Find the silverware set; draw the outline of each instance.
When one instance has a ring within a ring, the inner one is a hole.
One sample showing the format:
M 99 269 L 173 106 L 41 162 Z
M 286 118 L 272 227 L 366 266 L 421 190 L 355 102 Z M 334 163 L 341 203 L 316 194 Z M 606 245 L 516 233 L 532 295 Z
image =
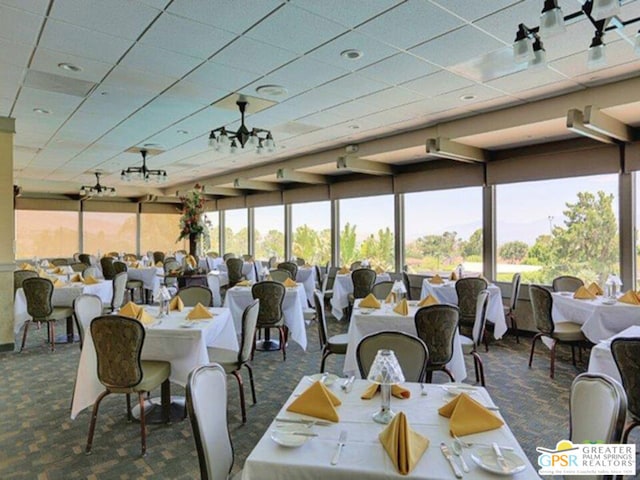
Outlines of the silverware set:
M 349 393 L 352 389 L 355 381 L 355 376 L 351 376 L 343 382 L 340 386 L 340 387 L 345 393 Z

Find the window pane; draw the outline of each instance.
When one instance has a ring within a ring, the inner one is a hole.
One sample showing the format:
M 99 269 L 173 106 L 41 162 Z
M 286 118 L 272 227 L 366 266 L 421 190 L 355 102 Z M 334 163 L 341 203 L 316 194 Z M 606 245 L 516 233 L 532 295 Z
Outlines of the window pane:
M 180 214 L 160 214 L 149 213 L 140 215 L 141 224 L 140 229 L 140 243 L 141 253 L 151 252 L 155 251 L 170 252 L 182 249 L 188 249 L 188 240 L 181 240 L 176 243 L 179 233 Z
M 405 262 L 410 273 L 430 273 L 451 271 L 462 263 L 465 271 L 482 273 L 482 189 L 477 187 L 405 194 Z
M 356 260 L 369 260 L 373 266 L 380 266 L 385 269 L 393 269 L 395 264 L 394 255 L 394 195 L 384 195 L 361 198 L 340 200 L 340 265 L 348 266 Z
M 25 259 L 36 257 L 42 258 L 49 257 L 71 257 L 74 253 L 80 251 L 78 242 L 79 236 L 79 213 L 70 211 L 51 211 L 15 210 L 16 242 L 16 258 Z
M 260 207 L 254 209 L 255 248 L 255 258 L 265 260 L 275 256 L 280 259 L 284 259 L 284 206 L 270 206 L 268 207 Z
M 219 212 L 205 212 L 205 220 L 208 224 L 209 236 L 209 247 L 205 249 L 205 253 L 209 252 L 213 252 L 220 253 L 219 248 Z
M 248 231 L 247 224 L 248 220 L 247 215 L 247 209 L 238 209 L 234 210 L 227 210 L 222 213 L 225 215 L 225 253 L 234 253 L 238 255 L 242 255 L 248 253 Z
M 292 252 L 294 256 L 305 259 L 308 263 L 324 265 L 331 261 L 331 206 L 329 201 L 323 201 L 319 202 L 315 202 L 296 204 L 292 204 Z
M 95 254 L 104 254 L 111 251 L 132 253 L 136 252 L 136 213 L 115 213 L 93 212 L 83 212 L 83 248 L 86 253 Z M 172 232 L 177 232 L 177 222 L 172 229 Z
M 619 274 L 619 258 L 617 193 L 618 189 L 617 174 L 502 185 L 497 187 L 497 271 L 499 280 L 510 281 L 513 272 L 521 272 L 524 282 L 550 284 L 553 278 L 560 275 L 574 275 L 588 282 L 596 281 L 602 285 L 610 273 Z

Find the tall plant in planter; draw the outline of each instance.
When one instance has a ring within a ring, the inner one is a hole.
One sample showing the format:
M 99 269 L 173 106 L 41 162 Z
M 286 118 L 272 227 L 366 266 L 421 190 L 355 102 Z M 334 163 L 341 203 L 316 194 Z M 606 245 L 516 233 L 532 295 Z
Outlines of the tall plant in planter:
M 210 245 L 209 229 L 209 225 L 204 213 L 204 206 L 205 202 L 204 193 L 204 186 L 196 184 L 193 189 L 180 198 L 182 205 L 182 214 L 179 225 L 180 231 L 177 241 L 188 238 L 189 242 L 189 254 L 195 256 L 199 253 L 197 248 L 200 246 L 204 249 L 208 249 Z

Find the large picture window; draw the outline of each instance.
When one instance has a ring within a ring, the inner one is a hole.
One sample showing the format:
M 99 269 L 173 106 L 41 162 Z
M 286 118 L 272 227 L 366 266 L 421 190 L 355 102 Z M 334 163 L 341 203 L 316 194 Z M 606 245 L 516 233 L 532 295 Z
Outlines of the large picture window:
M 140 214 L 140 244 L 141 254 L 148 252 L 160 251 L 169 253 L 177 250 L 188 249 L 188 241 L 184 240 L 176 241 L 178 237 L 178 228 L 180 217 L 180 213 L 172 214 L 168 214 L 147 213 L 145 214 Z
M 284 259 L 284 245 L 285 241 L 284 234 L 284 207 L 280 205 L 278 206 L 259 207 L 254 209 L 254 251 L 255 258 L 262 260 L 266 260 L 274 256 L 279 259 Z
M 209 233 L 209 246 L 204 253 L 212 252 L 220 254 L 219 235 L 219 218 L 220 212 L 217 211 L 213 212 L 205 212 L 205 217 L 207 222 Z
M 248 251 L 248 222 L 247 209 L 235 209 L 233 210 L 227 210 L 222 213 L 225 215 L 225 253 L 233 253 L 239 256 L 246 254 Z
M 331 205 L 329 201 L 323 201 L 319 202 L 315 202 L 292 204 L 292 252 L 295 257 L 302 258 L 309 263 L 313 264 L 326 265 L 331 259 Z
M 90 254 L 101 255 L 113 251 L 123 253 L 136 253 L 136 213 L 131 213 L 83 212 L 83 251 Z M 174 226 L 173 231 L 178 231 Z
M 79 213 L 74 211 L 15 210 L 16 258 L 21 259 L 61 257 L 66 258 L 70 257 L 79 250 Z

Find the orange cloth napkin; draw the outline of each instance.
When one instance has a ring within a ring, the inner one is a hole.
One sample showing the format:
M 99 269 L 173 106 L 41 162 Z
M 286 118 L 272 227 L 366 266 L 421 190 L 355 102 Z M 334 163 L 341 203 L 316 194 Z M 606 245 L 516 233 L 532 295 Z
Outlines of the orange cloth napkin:
M 251 282 L 248 280 L 244 280 L 237 283 L 236 282 L 236 286 L 251 286 Z
M 600 286 L 597 283 L 593 282 L 588 286 L 588 289 L 592 294 L 597 295 L 602 295 L 605 293 L 604 292 Z
M 379 266 L 375 268 L 376 275 L 377 274 L 379 275 L 385 273 L 385 270 L 381 267 Z
M 140 263 L 136 261 L 137 262 L 132 263 L 131 266 L 132 268 L 137 269 L 141 268 L 141 267 Z
M 453 281 L 459 280 L 458 279 L 458 277 L 455 271 L 451 272 L 449 279 Z
M 391 385 L 391 393 L 394 397 L 402 399 L 406 399 L 410 398 L 410 391 L 399 385 Z M 374 397 L 376 393 L 378 393 L 380 389 L 380 385 L 374 383 L 368 387 L 362 395 L 360 399 L 368 400 Z
M 59 266 L 54 269 L 53 269 L 52 273 L 55 274 L 63 274 L 65 273 L 63 269 Z
M 596 295 L 594 294 L 585 287 L 584 286 L 580 286 L 576 291 L 573 296 L 573 298 L 578 299 L 595 299 Z
M 409 425 L 408 421 L 404 412 L 399 412 L 388 425 L 379 435 L 379 439 L 394 465 L 400 474 L 405 475 L 409 474 L 414 468 L 426 450 L 429 446 L 430 442 L 427 438 L 414 431 Z
M 285 287 L 297 287 L 297 283 L 291 279 L 289 278 L 287 278 L 283 283 Z
M 408 316 L 409 312 L 408 304 L 406 299 L 403 299 L 393 310 L 394 312 L 404 316 Z
M 24 270 L 34 271 L 36 269 L 30 264 L 26 263 L 22 263 L 19 268 L 19 269 Z
M 169 306 L 169 311 L 173 311 L 175 310 L 179 312 L 182 312 L 184 308 L 184 304 L 182 300 L 179 296 L 176 296 L 170 301 Z
M 342 266 L 338 272 L 340 274 L 346 275 L 344 274 L 350 274 L 350 269 L 345 266 Z
M 452 435 L 460 436 L 492 430 L 501 427 L 504 423 L 503 421 L 488 410 L 482 405 L 465 393 L 462 393 L 438 410 L 439 414 L 450 419 L 449 428 Z
M 130 301 L 124 306 L 119 310 L 118 314 L 124 316 L 132 318 L 137 318 L 137 317 L 142 309 L 143 308 Z
M 94 277 L 90 275 L 87 276 L 87 277 L 83 279 L 83 283 L 88 285 L 97 284 L 101 282 Z
M 359 304 L 359 308 L 373 308 L 377 309 L 381 308 L 381 305 L 379 301 L 375 297 L 373 294 L 368 294 L 366 297 L 361 300 Z
M 196 306 L 187 314 L 186 319 L 191 320 L 203 320 L 213 318 L 213 314 L 205 307 L 200 303 L 198 302 Z
M 65 285 L 65 283 L 61 280 L 57 278 L 54 278 L 52 281 L 53 286 L 56 287 L 61 287 Z
M 137 316 L 136 317 L 137 320 L 144 325 L 150 325 L 154 323 L 155 323 L 156 319 L 147 312 L 144 308 L 140 308 L 140 311 L 139 311 Z
M 619 302 L 625 303 L 633 305 L 640 305 L 640 300 L 638 297 L 637 293 L 632 290 L 628 290 L 624 295 L 619 298 L 618 299 Z
M 272 279 L 271 275 L 267 275 L 265 279 L 265 280 L 269 281 L 273 281 L 273 277 Z
M 155 266 L 158 267 L 162 267 L 164 266 L 163 262 L 159 261 L 155 263 Z
M 83 281 L 82 277 L 79 273 L 75 273 L 70 279 L 71 282 L 81 282 Z
M 421 307 L 439 304 L 440 303 L 437 298 L 436 299 L 433 295 L 429 294 L 428 296 L 423 299 L 419 301 L 418 306 Z
M 442 278 L 437 274 L 435 275 L 428 281 L 432 284 L 443 284 L 444 282 Z
M 288 406 L 287 411 L 311 416 L 335 422 L 339 422 L 339 417 L 335 407 L 341 405 L 341 401 L 331 392 L 330 392 L 322 382 L 317 381 Z
M 190 255 L 188 255 L 185 260 L 188 265 L 193 268 L 197 267 L 197 263 L 194 256 Z

